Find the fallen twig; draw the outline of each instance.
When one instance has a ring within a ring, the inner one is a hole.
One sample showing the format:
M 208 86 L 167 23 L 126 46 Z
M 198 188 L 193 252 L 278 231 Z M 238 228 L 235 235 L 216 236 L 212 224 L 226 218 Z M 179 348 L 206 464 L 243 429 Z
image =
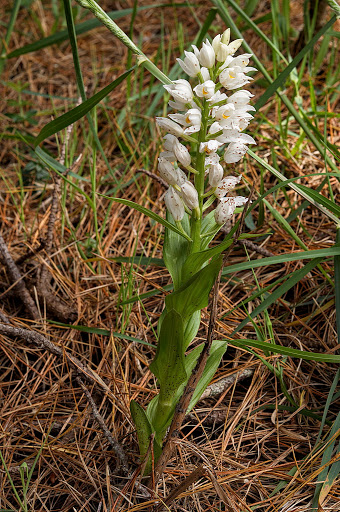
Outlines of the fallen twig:
M 85 364 L 75 357 L 63 350 L 38 332 L 12 326 L 5 324 L 0 324 L 0 334 L 6 335 L 12 337 L 18 337 L 29 343 L 32 343 L 40 348 L 43 348 L 53 354 L 64 359 L 67 358 L 68 363 L 74 368 L 82 373 L 82 377 L 88 381 L 96 384 L 102 387 L 111 396 L 113 396 L 111 391 L 98 375 L 94 372 Z
M 121 445 L 115 440 L 110 432 L 106 426 L 104 421 L 98 410 L 94 401 L 89 391 L 80 377 L 77 377 L 76 379 L 83 391 L 92 410 L 93 415 L 98 423 L 104 435 L 112 447 L 117 456 L 120 460 L 123 472 L 127 475 L 129 474 L 128 467 L 127 459 L 123 449 Z
M 30 315 L 34 319 L 39 319 L 39 313 L 35 303 L 26 287 L 25 283 L 18 268 L 15 263 L 1 234 L 0 236 L 0 256 L 4 264 L 6 265 L 10 279 L 15 285 L 14 287 L 16 295 L 21 299 L 26 309 Z

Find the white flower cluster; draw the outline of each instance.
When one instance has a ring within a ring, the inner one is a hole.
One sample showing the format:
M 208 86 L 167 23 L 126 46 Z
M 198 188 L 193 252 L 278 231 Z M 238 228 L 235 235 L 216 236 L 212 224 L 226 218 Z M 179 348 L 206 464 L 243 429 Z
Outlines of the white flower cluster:
M 196 215 L 200 216 L 200 191 L 196 189 L 180 166 L 195 175 L 195 185 L 197 175 L 202 172 L 208 176 L 208 182 L 211 188 L 210 193 L 220 200 L 215 212 L 216 223 L 222 225 L 231 218 L 237 206 L 245 205 L 246 197 L 225 197 L 237 184 L 242 179 L 231 176 L 225 178 L 221 160 L 230 165 L 240 161 L 247 151 L 247 144 L 255 144 L 254 138 L 242 132 L 253 117 L 250 112 L 256 109 L 248 103 L 253 94 L 245 90 L 238 90 L 229 96 L 220 90 L 232 91 L 239 89 L 250 82 L 252 78 L 247 76 L 248 72 L 256 69 L 248 66 L 251 54 L 234 55 L 242 43 L 241 39 L 230 42 L 230 28 L 221 35 L 216 36 L 211 44 L 207 39 L 200 50 L 193 44 L 193 52 L 185 52 L 185 60 L 177 59 L 180 66 L 190 77 L 197 79 L 199 83 L 193 88 L 187 80 L 182 79 L 176 80 L 170 85 L 164 86 L 172 97 L 169 106 L 180 112 L 170 115 L 166 118 L 160 117 L 156 118 L 158 125 L 169 132 L 164 138 L 164 150 L 160 155 L 158 168 L 161 176 L 170 186 L 165 195 L 165 204 L 176 222 L 183 218 L 185 209 L 194 211 Z M 179 141 L 179 137 L 189 142 L 196 153 L 193 164 L 191 155 L 186 146 Z M 203 162 L 203 166 L 199 169 L 198 161 Z

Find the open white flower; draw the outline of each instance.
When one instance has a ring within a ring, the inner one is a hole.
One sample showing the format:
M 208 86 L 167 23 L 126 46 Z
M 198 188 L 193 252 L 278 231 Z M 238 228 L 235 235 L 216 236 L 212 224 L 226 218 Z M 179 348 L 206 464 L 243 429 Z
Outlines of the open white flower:
M 194 91 L 198 97 L 203 98 L 209 99 L 210 98 L 215 94 L 215 84 L 212 80 L 208 80 L 203 83 L 198 85 L 194 88 Z
M 176 101 L 186 103 L 191 102 L 193 98 L 193 92 L 190 83 L 186 80 L 181 79 L 173 81 L 173 84 L 167 85 L 162 85 L 173 97 Z
M 236 185 L 241 181 L 242 177 L 242 176 L 237 177 L 233 176 L 228 176 L 221 180 L 216 189 L 214 192 L 215 196 L 220 199 L 222 198 L 228 193 L 235 188 Z
M 235 197 L 222 198 L 220 202 L 215 211 L 215 220 L 217 224 L 222 225 L 229 221 L 232 217 L 237 206 L 242 206 L 247 202 L 247 198 L 240 196 Z
M 212 140 L 214 139 L 210 140 L 209 141 L 200 143 L 199 152 L 202 153 L 210 154 L 212 153 L 216 153 L 217 149 L 219 148 L 221 144 L 216 140 Z
M 227 163 L 235 163 L 241 160 L 241 159 L 246 153 L 248 149 L 248 148 L 244 143 L 240 142 L 234 142 L 229 144 L 224 154 L 224 161 Z
M 220 73 L 219 78 L 220 83 L 228 90 L 238 89 L 236 88 L 242 87 L 254 79 L 248 76 L 243 72 L 242 67 L 236 66 L 234 67 L 227 67 Z

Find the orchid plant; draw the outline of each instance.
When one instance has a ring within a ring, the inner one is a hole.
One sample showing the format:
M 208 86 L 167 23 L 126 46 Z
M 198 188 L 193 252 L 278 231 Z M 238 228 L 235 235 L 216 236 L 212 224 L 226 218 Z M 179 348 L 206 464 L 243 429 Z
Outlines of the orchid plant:
M 250 112 L 256 110 L 249 103 L 252 94 L 242 88 L 253 79 L 246 74 L 256 69 L 248 66 L 251 54 L 234 55 L 242 44 L 242 38 L 231 42 L 229 28 L 222 35 L 217 35 L 211 43 L 207 39 L 200 49 L 193 45 L 193 52 L 185 52 L 184 60 L 176 59 L 184 72 L 195 82 L 194 87 L 187 80 L 179 79 L 164 87 L 171 96 L 169 106 L 177 112 L 156 119 L 159 126 L 166 131 L 163 148 L 158 160 L 159 173 L 169 186 L 164 197 L 167 213 L 167 219 L 176 229 L 166 228 L 163 252 L 164 261 L 173 280 L 174 292 L 165 297 L 165 306 L 158 323 L 158 342 L 156 355 L 149 368 L 158 380 L 159 392 L 150 402 L 145 411 L 136 401 L 131 401 L 131 412 L 137 430 L 141 459 L 147 458 L 145 473 L 151 470 L 150 440 L 153 436 L 153 460 L 157 461 L 162 451 L 162 444 L 178 403 L 203 348 L 203 343 L 190 350 L 190 346 L 197 334 L 201 319 L 201 309 L 207 305 L 209 295 L 222 265 L 222 252 L 232 244 L 233 229 L 222 242 L 209 248 L 210 244 L 223 225 L 230 221 L 237 208 L 245 205 L 247 197 L 228 195 L 237 185 L 243 177 L 231 175 L 232 165 L 240 161 L 248 150 L 247 144 L 256 144 L 250 135 L 243 133 L 253 116 Z M 193 408 L 216 371 L 226 347 L 226 342 L 214 341 L 203 374 L 192 396 L 188 411 Z M 213 209 L 216 200 L 218 205 Z

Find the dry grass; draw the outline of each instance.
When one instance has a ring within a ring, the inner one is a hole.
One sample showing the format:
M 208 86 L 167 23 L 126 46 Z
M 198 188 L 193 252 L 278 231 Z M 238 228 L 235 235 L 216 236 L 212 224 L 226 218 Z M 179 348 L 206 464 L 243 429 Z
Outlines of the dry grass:
M 71 354 L 87 365 L 107 385 L 107 392 L 92 380 L 85 382 L 108 429 L 123 448 L 133 473 L 138 467 L 138 448 L 128 405 L 132 398 L 144 406 L 156 393 L 156 382 L 148 367 L 154 348 L 114 336 L 117 331 L 154 345 L 156 324 L 163 308 L 164 288 L 171 280 L 163 267 L 121 264 L 111 258 L 138 255 L 161 258 L 162 230 L 146 217 L 97 195 L 97 220 L 99 228 L 105 226 L 100 244 L 96 244 L 94 214 L 82 194 L 64 184 L 60 199 L 60 213 L 55 224 L 52 252 L 39 251 L 19 266 L 40 316 L 31 320 L 2 265 L 0 273 L 1 311 L 13 325 L 41 333 L 62 350 L 62 358 L 20 337 L 0 336 L 0 448 L 20 497 L 21 493 L 19 466 L 25 461 L 30 468 L 43 443 L 42 451 L 32 477 L 27 496 L 30 511 L 150 511 L 158 496 L 147 496 L 143 487 L 134 484 L 137 474 L 124 475 L 119 468 L 116 453 L 103 434 L 76 377 L 84 374 L 68 361 Z M 204 476 L 170 505 L 171 511 L 247 511 L 256 506 L 259 512 L 308 511 L 321 468 L 322 448 L 307 460 L 318 435 L 321 421 L 277 407 L 288 403 L 274 374 L 262 363 L 256 353 L 273 365 L 280 364 L 288 391 L 299 406 L 322 413 L 336 370 L 335 365 L 316 363 L 229 347 L 215 377 L 215 381 L 245 369 L 253 370 L 252 376 L 225 389 L 221 395 L 201 401 L 182 429 L 178 449 L 157 489 L 158 495 L 163 498 L 201 463 L 213 470 L 230 503 L 223 505 L 212 480 Z M 2 176 L 0 213 L 1 233 L 14 260 L 35 249 L 45 237 L 51 208 L 52 180 L 45 184 L 34 179 L 22 186 L 18 176 L 34 157 L 25 143 L 4 137 L 0 155 Z M 269 310 L 275 343 L 300 349 L 334 353 L 337 349 L 334 301 L 325 299 L 333 290 L 316 267 Z M 154 172 L 159 143 L 154 136 L 149 143 L 144 132 L 133 131 L 134 115 L 128 114 L 125 135 L 137 151 L 128 167 L 105 116 L 98 110 L 98 133 L 111 166 L 127 185 L 121 194 L 159 213 L 164 213 L 162 186 L 137 171 L 144 166 Z M 3 77 L 37 93 L 77 99 L 71 51 L 67 42 L 8 61 Z M 261 288 L 304 265 L 301 261 L 243 272 L 227 278 L 220 287 L 218 337 L 228 337 L 247 314 L 243 308 L 232 310 L 256 290 L 256 278 Z M 125 71 L 127 51 L 104 27 L 79 38 L 80 57 L 88 96 Z M 56 98 L 34 96 L 2 84 L 0 116 L 4 132 L 37 133 L 54 115 L 70 108 L 70 102 Z M 315 174 L 307 183 L 314 189 L 322 182 L 316 172 L 325 172 L 325 163 L 312 145 L 307 143 L 294 159 L 288 159 L 275 129 L 258 119 L 251 125 L 257 129 L 260 157 L 271 159 L 272 148 L 287 177 Z M 165 30 L 164 44 L 176 46 L 176 23 L 182 23 L 186 42 L 194 37 L 197 25 L 184 8 L 143 11 L 135 20 L 134 35 L 143 34 L 143 52 L 154 58 L 160 45 L 162 22 Z M 334 242 L 334 226 L 316 209 L 309 207 L 290 225 L 310 250 L 330 247 Z M 12 34 L 11 48 L 16 48 L 49 34 L 54 20 L 48 7 L 37 1 L 31 5 L 31 16 L 20 10 L 17 26 L 25 28 Z M 68 142 L 66 165 L 82 151 L 82 174 L 88 179 L 77 183 L 90 195 L 91 146 L 85 146 L 88 124 L 76 124 Z M 272 233 L 260 243 L 275 255 L 299 251 L 298 245 L 266 210 L 266 220 L 257 235 Z M 51 277 L 51 299 L 57 298 L 64 304 L 64 319 L 37 296 L 37 271 L 46 264 Z M 97 191 L 105 195 L 116 185 L 100 156 L 96 155 Z M 2 467 L 0 471 L 0 508 L 19 509 L 9 481 Z M 269 199 L 285 218 L 290 204 L 302 202 L 294 191 L 288 191 Z M 113 93 L 109 120 L 116 127 L 115 115 L 126 103 L 126 83 Z M 266 47 L 252 32 L 244 35 L 261 60 L 271 66 Z M 339 485 L 333 485 L 323 504 L 323 511 L 340 510 Z M 57 319 L 66 323 L 75 312 L 74 324 L 111 331 L 111 335 L 80 331 L 55 324 Z M 257 164 L 246 158 L 246 180 L 260 189 L 260 174 Z M 279 122 L 278 109 L 285 120 L 286 110 L 274 102 L 265 117 L 275 126 Z M 339 142 L 337 118 L 328 118 L 327 130 L 333 145 Z M 156 289 L 160 294 L 122 306 L 122 299 Z M 63 141 L 52 137 L 45 146 L 59 159 Z M 245 261 L 245 249 L 237 246 L 230 257 L 230 264 Z M 107 10 L 132 6 L 133 2 L 101 2 Z M 209 7 L 199 1 L 194 14 L 204 21 Z M 206 336 L 208 312 L 204 312 L 198 341 Z M 236 337 L 255 337 L 254 329 L 250 323 Z M 290 480 L 283 492 L 270 496 L 280 480 Z M 333 403 L 328 417 L 333 422 L 339 410 L 339 403 Z M 309 106 L 309 89 L 300 90 L 306 110 Z M 32 126 L 26 112 L 35 108 L 37 125 Z M 129 32 L 129 17 L 118 20 L 122 30 Z M 276 184 L 269 173 L 265 177 L 265 190 Z M 328 275 L 333 278 L 332 262 L 321 264 Z M 330 178 L 334 194 L 339 195 L 339 181 Z M 338 99 L 328 103 L 329 112 L 337 112 Z M 289 149 L 295 146 L 296 139 L 290 134 L 286 142 Z M 290 119 L 289 131 L 299 133 L 296 123 Z M 257 298 L 246 306 L 251 312 L 259 303 Z M 268 2 L 262 2 L 259 14 L 268 12 Z M 301 29 L 301 11 L 296 14 L 296 28 Z M 299 467 L 294 476 L 286 476 L 295 465 Z M 19 112 L 23 118 L 16 121 L 10 116 Z M 319 128 L 322 133 L 324 118 L 319 118 Z M 40 19 L 40 29 L 32 13 Z M 258 84 L 255 93 L 262 94 Z

